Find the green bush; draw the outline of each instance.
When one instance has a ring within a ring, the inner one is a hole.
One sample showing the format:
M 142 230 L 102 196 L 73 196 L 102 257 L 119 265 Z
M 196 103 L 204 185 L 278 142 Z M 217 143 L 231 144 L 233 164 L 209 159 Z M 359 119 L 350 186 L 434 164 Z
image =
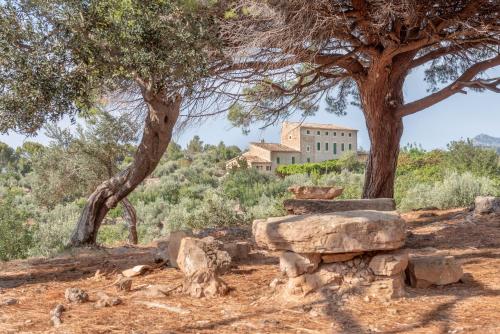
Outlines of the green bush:
M 400 209 L 404 211 L 415 209 L 430 207 L 436 207 L 440 209 L 469 206 L 473 203 L 476 196 L 487 195 L 498 195 L 499 190 L 491 179 L 486 177 L 476 176 L 469 172 L 461 174 L 455 172 L 451 172 L 446 174 L 443 180 L 430 184 L 420 183 L 409 189 L 401 201 Z
M 0 198 L 0 260 L 8 260 L 27 257 L 33 244 L 33 231 L 35 228 L 27 224 L 28 214 L 24 211 L 17 208 L 14 204 L 14 197 L 10 193 Z

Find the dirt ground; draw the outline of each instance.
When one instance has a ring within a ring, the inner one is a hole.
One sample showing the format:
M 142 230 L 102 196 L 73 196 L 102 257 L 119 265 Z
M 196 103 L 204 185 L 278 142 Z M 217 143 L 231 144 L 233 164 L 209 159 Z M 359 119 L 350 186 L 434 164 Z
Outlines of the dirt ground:
M 209 299 L 196 299 L 174 292 L 165 297 L 153 298 L 141 295 L 141 286 L 149 284 L 164 284 L 174 288 L 182 282 L 182 272 L 163 266 L 133 280 L 133 292 L 119 292 L 111 285 L 119 271 L 140 264 L 153 265 L 154 247 L 125 247 L 82 250 L 53 259 L 33 259 L 0 264 L 0 303 L 9 298 L 17 298 L 18 304 L 0 307 L 0 333 L 222 333 L 467 333 L 500 333 L 500 216 L 490 216 L 478 219 L 472 218 L 465 209 L 442 211 L 422 211 L 405 214 L 409 231 L 407 246 L 417 252 L 439 252 L 454 255 L 462 263 L 465 274 L 462 282 L 447 286 L 424 289 L 407 288 L 408 297 L 388 302 L 367 301 L 362 298 L 355 298 L 335 308 L 329 317 L 308 312 L 308 305 L 285 308 L 273 302 L 270 281 L 279 275 L 276 255 L 256 250 L 247 262 L 240 264 L 222 278 L 233 288 L 228 296 Z M 64 301 L 64 292 L 67 287 L 79 287 L 89 292 L 91 303 L 71 305 Z M 123 301 L 122 305 L 104 308 L 94 308 L 98 291 L 105 291 L 108 295 L 119 296 Z M 50 322 L 50 312 L 60 302 L 67 308 L 62 317 L 63 324 L 55 329 Z M 175 308 L 173 312 L 163 308 L 146 306 L 143 302 L 153 302 Z M 100 279 L 93 278 L 97 269 L 106 275 Z

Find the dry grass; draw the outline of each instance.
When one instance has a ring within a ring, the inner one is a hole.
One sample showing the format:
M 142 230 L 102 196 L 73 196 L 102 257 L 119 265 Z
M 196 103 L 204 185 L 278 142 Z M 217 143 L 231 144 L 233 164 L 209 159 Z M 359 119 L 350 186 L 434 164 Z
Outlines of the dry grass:
M 408 297 L 385 303 L 355 298 L 334 309 L 331 316 L 325 317 L 306 312 L 303 307 L 285 308 L 273 302 L 271 289 L 267 286 L 278 273 L 276 258 L 269 254 L 256 253 L 248 263 L 242 264 L 223 277 L 233 289 L 228 296 L 211 299 L 194 299 L 175 292 L 166 297 L 158 298 L 145 297 L 137 292 L 117 292 L 110 284 L 115 280 L 117 272 L 137 264 L 153 264 L 152 247 L 87 250 L 50 260 L 36 259 L 0 264 L 0 301 L 9 297 L 18 298 L 19 304 L 10 306 L 0 306 L 0 333 L 241 333 L 474 333 L 500 333 L 500 216 L 477 219 L 467 218 L 467 212 L 460 210 L 430 212 L 416 212 L 405 215 L 412 233 L 408 239 L 408 247 L 425 252 L 445 252 L 455 255 L 463 265 L 466 274 L 462 283 L 427 289 L 409 289 Z M 64 300 L 64 290 L 69 287 L 81 287 L 89 292 L 91 300 L 95 302 L 97 291 L 105 291 L 110 295 L 119 295 L 123 300 L 123 305 L 96 310 L 92 302 L 78 305 L 68 305 Z M 162 284 L 175 287 L 182 281 L 182 274 L 177 270 L 169 268 L 157 268 L 148 274 L 134 279 L 133 288 L 146 284 Z M 49 312 L 58 303 L 64 303 L 67 309 L 62 316 L 63 324 L 55 329 L 49 322 Z M 141 301 L 154 302 L 180 308 L 190 313 L 184 314 L 146 306 Z M 93 279 L 96 269 L 106 274 L 102 279 Z

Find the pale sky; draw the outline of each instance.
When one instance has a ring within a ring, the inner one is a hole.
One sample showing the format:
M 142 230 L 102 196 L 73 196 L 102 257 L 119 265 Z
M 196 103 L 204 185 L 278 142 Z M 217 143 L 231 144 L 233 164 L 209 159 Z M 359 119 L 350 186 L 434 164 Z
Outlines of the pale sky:
M 445 148 L 447 143 L 453 140 L 471 138 L 482 133 L 500 138 L 500 95 L 492 92 L 475 93 L 469 90 L 467 95 L 457 94 L 429 108 L 418 113 L 404 118 L 404 131 L 401 144 L 412 143 L 420 144 L 426 149 Z M 252 141 L 259 141 L 263 139 L 267 142 L 279 142 L 279 136 L 280 128 L 279 124 L 264 130 L 259 130 L 259 124 L 252 128 L 249 135 L 243 135 L 240 128 L 234 128 L 222 117 L 207 119 L 202 125 L 186 130 L 182 133 L 175 136 L 175 140 L 183 146 L 196 134 L 206 143 L 216 144 L 222 140 L 227 144 L 237 145 L 244 149 Z M 366 149 L 369 148 L 369 140 L 362 111 L 355 107 L 350 107 L 346 116 L 340 117 L 327 113 L 322 105 L 316 116 L 308 118 L 305 122 L 326 123 L 332 123 L 358 129 L 358 145 Z M 422 71 L 416 71 L 407 78 L 404 89 L 405 101 L 411 101 L 425 96 L 427 86 L 423 79 Z M 26 138 L 17 134 L 12 133 L 7 135 L 0 135 L 0 140 L 12 146 L 19 146 Z M 500 75 L 500 68 L 498 67 L 489 72 L 490 77 Z M 47 143 L 46 138 L 42 135 L 35 138 L 26 139 Z M 292 120 L 301 120 L 299 116 L 291 119 Z

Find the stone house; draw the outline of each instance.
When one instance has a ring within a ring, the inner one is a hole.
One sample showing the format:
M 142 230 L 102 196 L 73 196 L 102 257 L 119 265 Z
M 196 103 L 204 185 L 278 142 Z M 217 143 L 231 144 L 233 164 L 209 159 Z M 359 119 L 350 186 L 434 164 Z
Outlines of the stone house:
M 249 150 L 238 157 L 231 160 L 226 163 L 227 168 L 237 164 L 241 159 L 245 159 L 249 166 L 262 170 L 269 171 L 274 171 L 278 165 L 313 162 L 321 162 L 327 160 L 338 159 L 344 152 L 351 151 L 357 152 L 357 134 L 358 130 L 337 125 L 331 124 L 302 123 L 294 122 L 283 122 L 281 132 L 281 143 L 268 143 L 262 142 L 254 143 L 250 143 Z

